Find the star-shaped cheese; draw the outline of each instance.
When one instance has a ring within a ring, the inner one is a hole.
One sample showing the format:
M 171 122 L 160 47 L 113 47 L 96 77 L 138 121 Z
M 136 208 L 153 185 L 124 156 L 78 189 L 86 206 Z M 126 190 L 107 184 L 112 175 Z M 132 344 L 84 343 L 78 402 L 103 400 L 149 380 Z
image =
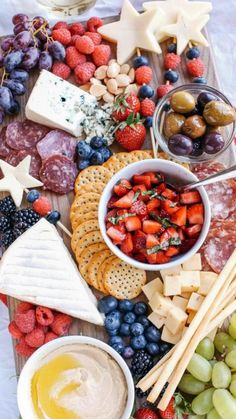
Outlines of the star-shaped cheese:
M 0 180 L 0 191 L 8 191 L 11 195 L 14 201 L 16 206 L 19 207 L 22 201 L 24 189 L 38 187 L 44 185 L 40 181 L 36 179 L 29 174 L 31 158 L 31 156 L 27 156 L 15 167 L 14 167 L 4 161 L 0 159 L 0 168 L 3 172 L 4 178 Z
M 179 14 L 179 15 L 176 23 L 162 27 L 162 31 L 165 37 L 175 37 L 177 41 L 177 54 L 180 55 L 184 50 L 190 41 L 198 43 L 204 46 L 209 46 L 208 42 L 201 32 L 202 29 L 209 20 L 209 15 L 198 16 L 196 17 L 190 18 L 183 13 Z
M 163 34 L 162 27 L 167 25 L 176 23 L 179 14 L 182 12 L 189 16 L 191 18 L 201 16 L 209 13 L 212 9 L 212 3 L 210 2 L 197 1 L 181 0 L 164 0 L 160 1 L 152 1 L 143 3 L 144 10 L 150 10 L 157 11 L 162 17 L 162 22 L 161 26 L 156 24 L 156 37 L 158 41 L 164 40 L 167 37 Z
M 120 65 L 128 61 L 135 53 L 137 48 L 143 49 L 157 53 L 161 53 L 161 49 L 155 37 L 154 33 L 156 29 L 155 28 L 160 24 L 162 14 L 152 10 L 139 14 L 128 0 L 124 0 L 123 6 L 121 12 L 120 21 L 114 22 L 101 26 L 97 31 L 106 39 L 117 44 L 117 60 Z

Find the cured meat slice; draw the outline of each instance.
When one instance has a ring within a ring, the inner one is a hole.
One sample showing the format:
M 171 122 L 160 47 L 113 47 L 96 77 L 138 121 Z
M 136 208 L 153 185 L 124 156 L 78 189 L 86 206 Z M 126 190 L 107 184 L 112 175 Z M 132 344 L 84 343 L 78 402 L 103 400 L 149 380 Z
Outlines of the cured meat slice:
M 207 261 L 205 255 L 204 250 L 205 252 L 206 245 L 203 245 L 200 250 L 202 265 L 202 270 L 205 271 L 213 271 L 213 270 Z
M 35 147 L 38 142 L 49 132 L 49 128 L 31 121 L 26 120 L 23 122 L 18 121 L 10 123 L 7 127 L 6 134 L 6 142 L 8 146 L 15 150 L 22 150 L 30 148 Z
M 49 159 L 44 160 L 40 171 L 40 179 L 44 184 L 44 188 L 60 194 L 65 194 L 69 192 L 74 189 L 74 184 L 78 171 L 76 164 L 66 157 L 61 155 L 57 155 L 47 158 Z
M 28 150 L 15 151 L 11 151 L 7 157 L 6 157 L 5 161 L 13 166 L 17 166 L 27 155 L 31 155 L 30 174 L 35 178 L 39 179 L 39 173 L 42 163 L 41 159 L 36 149 L 26 149 Z
M 195 164 L 191 165 L 191 170 L 199 179 L 200 180 L 204 179 L 209 176 L 213 175 L 225 169 L 226 167 L 220 162 L 214 161 L 212 162 L 203 163 Z
M 11 150 L 7 144 L 6 141 L 6 133 L 7 127 L 3 127 L 0 133 L 0 157 L 3 158 L 7 156 L 10 152 Z
M 37 144 L 37 149 L 40 156 L 42 160 L 44 160 L 51 156 L 56 155 L 62 155 L 67 157 L 72 160 L 74 159 L 75 155 L 75 150 L 77 142 L 76 138 L 65 132 L 61 130 L 52 130 L 41 140 Z
M 229 258 L 236 247 L 236 236 L 234 235 L 228 234 L 223 237 L 216 237 L 210 239 L 205 247 L 204 252 L 205 257 L 208 263 L 216 273 L 220 273 Z

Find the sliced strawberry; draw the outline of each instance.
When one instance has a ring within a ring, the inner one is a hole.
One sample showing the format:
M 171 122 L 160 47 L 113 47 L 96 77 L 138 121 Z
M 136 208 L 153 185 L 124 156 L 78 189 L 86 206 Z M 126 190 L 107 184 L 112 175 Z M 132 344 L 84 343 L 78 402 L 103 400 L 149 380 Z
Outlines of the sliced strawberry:
M 167 230 L 163 232 L 160 237 L 159 241 L 160 245 L 162 245 L 168 243 L 168 241 L 170 238 L 170 236 Z
M 116 218 L 117 214 L 117 210 L 115 209 L 113 209 L 109 211 L 106 215 L 105 220 L 106 222 L 109 221 L 110 218 Z
M 131 209 L 130 208 L 131 213 L 136 213 L 138 215 L 142 215 L 142 216 L 147 214 L 147 208 L 146 204 L 142 201 L 140 200 L 138 200 L 132 204 Z
M 180 253 L 185 253 L 192 248 L 196 241 L 196 238 L 190 238 L 192 239 L 187 239 L 183 241 L 183 242 L 180 247 L 179 245 Z
M 190 224 L 203 224 L 204 220 L 204 211 L 203 204 L 195 204 L 188 208 L 187 213 L 187 218 Z
M 149 234 L 147 235 L 146 246 L 147 248 L 151 248 L 155 246 L 160 244 L 158 238 L 153 234 Z
M 198 191 L 189 191 L 180 194 L 180 202 L 184 204 L 192 204 L 201 202 L 201 197 Z
M 151 220 L 145 220 L 143 223 L 143 231 L 144 233 L 153 234 L 160 232 L 162 228 L 162 226 L 159 222 Z
M 202 228 L 202 224 L 196 224 L 194 225 L 193 225 L 189 227 L 187 227 L 185 231 L 188 236 L 193 238 L 198 237 L 199 234 Z
M 134 259 L 138 260 L 138 261 L 146 263 L 144 262 L 146 262 L 146 258 L 144 254 L 142 253 L 138 253 L 133 255 Z
M 133 186 L 133 190 L 135 193 L 136 195 L 136 192 L 140 192 L 140 194 L 138 198 L 138 199 L 143 201 L 144 202 L 150 201 L 149 200 L 149 196 L 147 195 L 143 195 L 143 192 L 147 192 L 147 189 L 145 185 L 143 184 L 141 185 L 137 185 Z
M 168 215 L 171 215 L 178 211 L 179 208 L 174 201 L 173 203 L 172 201 L 167 199 L 167 200 L 161 202 L 161 206 Z
M 155 187 L 155 191 L 159 194 L 163 194 L 161 193 L 166 189 L 166 185 L 164 182 L 162 183 L 156 188 Z
M 139 220 L 138 216 L 131 216 L 127 218 L 125 222 L 125 226 L 128 231 L 131 231 L 140 230 L 142 225 L 140 219 Z
M 181 241 L 184 241 L 185 239 L 185 235 L 183 230 L 182 227 L 178 229 L 177 230 L 178 234 Z
M 180 252 L 179 248 L 174 246 L 170 246 L 165 252 L 165 256 L 170 257 L 172 257 L 180 253 Z
M 132 252 L 133 250 L 133 244 L 132 237 L 130 233 L 127 233 L 126 237 L 121 245 L 120 249 L 126 254 L 128 254 Z
M 134 196 L 134 192 L 133 190 L 129 191 L 129 192 L 114 203 L 114 206 L 120 208 L 130 208 L 132 205 Z
M 138 175 L 134 175 L 132 179 L 134 184 L 136 185 L 143 184 L 145 185 L 147 189 L 151 189 L 151 181 L 150 176 Z
M 164 178 L 162 174 L 153 172 L 149 171 L 151 172 L 146 172 L 142 174 L 145 176 L 149 176 L 152 184 L 157 185 L 161 182 L 165 181 L 164 180 Z
M 117 196 L 116 198 L 113 194 L 109 200 L 107 204 L 108 209 L 114 208 L 114 204 L 117 200 Z
M 116 195 L 118 195 L 120 197 L 124 196 L 132 187 L 129 181 L 125 179 L 120 179 L 114 187 L 113 189 Z
M 179 236 L 179 235 L 176 229 L 172 227 L 168 227 L 166 230 L 168 233 L 170 238 L 178 238 Z
M 159 251 L 156 255 L 156 262 L 154 263 L 161 264 L 168 263 L 170 261 L 170 257 L 166 256 L 165 252 L 163 251 Z
M 151 199 L 148 203 L 147 206 L 147 212 L 149 213 L 153 211 L 155 209 L 159 207 L 160 207 L 160 200 L 157 198 L 153 198 L 155 199 Z
M 186 225 L 187 207 L 185 206 L 180 208 L 173 214 L 172 214 L 171 218 L 171 222 L 180 226 Z
M 137 230 L 133 235 L 133 239 L 134 249 L 137 253 L 138 252 L 141 250 L 146 249 L 146 237 L 147 237 L 145 233 L 141 230 Z
M 152 253 L 154 254 L 147 254 L 146 258 L 148 262 L 148 263 L 152 264 L 156 264 L 157 262 L 156 263 L 157 257 L 157 253 Z
M 106 224 L 106 228 L 108 231 L 109 228 L 114 226 L 114 224 L 108 221 Z
M 118 226 L 112 226 L 107 230 L 107 234 L 112 240 L 114 244 L 121 244 L 126 237 L 126 234 L 121 232 L 117 227 Z
M 175 201 L 177 200 L 178 196 L 177 192 L 173 191 L 172 189 L 166 188 L 162 193 L 162 195 L 166 198 L 170 200 Z

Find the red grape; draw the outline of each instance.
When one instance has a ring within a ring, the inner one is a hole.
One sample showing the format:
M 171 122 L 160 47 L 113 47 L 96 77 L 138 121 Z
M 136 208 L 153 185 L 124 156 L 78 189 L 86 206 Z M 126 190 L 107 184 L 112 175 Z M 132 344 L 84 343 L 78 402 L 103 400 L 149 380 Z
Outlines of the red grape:
M 0 69 L 3 65 L 4 57 L 2 52 L 0 50 Z
M 13 36 L 8 36 L 10 37 L 7 37 L 3 40 L 1 44 L 1 48 L 3 51 L 7 51 L 13 46 L 14 38 Z
M 50 71 L 52 67 L 53 61 L 52 56 L 46 51 L 42 51 L 44 52 L 41 52 L 39 60 L 39 64 L 38 65 L 40 70 L 44 69 Z
M 18 50 L 17 51 L 13 51 L 4 57 L 3 63 L 5 68 L 7 72 L 10 72 L 21 63 L 24 56 L 24 54 L 22 51 Z
M 63 61 L 65 58 L 65 49 L 63 45 L 58 41 L 54 41 L 49 45 L 48 49 L 51 54 L 56 60 Z
M 21 22 L 23 23 L 19 23 L 14 27 L 13 31 L 15 35 L 16 35 L 21 32 L 29 29 L 29 23 L 27 22 Z
M 25 22 L 29 20 L 29 18 L 26 14 L 22 14 L 21 13 L 14 15 L 12 18 L 12 22 L 15 26 L 16 25 L 19 23 Z
M 17 69 L 12 70 L 12 72 L 10 74 L 10 79 L 21 82 L 21 83 L 27 81 L 29 78 L 29 74 L 26 70 L 15 68 Z
M 48 27 L 48 23 L 44 17 L 40 16 L 35 16 L 33 19 L 33 25 L 36 30 L 40 28 L 42 25 L 46 24 L 45 27 Z
M 21 63 L 21 67 L 26 70 L 29 70 L 33 68 L 37 65 L 40 53 L 40 52 L 37 48 L 33 47 L 28 47 L 24 55 L 24 57 Z
M 2 124 L 5 116 L 4 110 L 0 109 L 0 124 Z
M 44 43 L 48 40 L 48 37 L 50 37 L 52 32 L 49 28 L 41 30 L 36 34 L 36 36 L 37 38 Z
M 10 90 L 6 87 L 2 86 L 1 88 L 0 86 L 0 107 L 5 111 L 6 111 L 10 108 L 12 100 L 13 100 L 13 96 Z
M 19 102 L 14 99 L 11 102 L 10 106 L 6 111 L 7 113 L 11 115 L 15 115 L 15 114 L 19 113 L 20 109 L 20 105 Z
M 13 45 L 15 49 L 23 49 L 28 47 L 32 40 L 32 36 L 30 32 L 28 31 L 22 31 L 15 37 Z
M 3 85 L 9 88 L 14 95 L 22 95 L 26 92 L 26 88 L 21 82 L 10 79 L 4 81 Z

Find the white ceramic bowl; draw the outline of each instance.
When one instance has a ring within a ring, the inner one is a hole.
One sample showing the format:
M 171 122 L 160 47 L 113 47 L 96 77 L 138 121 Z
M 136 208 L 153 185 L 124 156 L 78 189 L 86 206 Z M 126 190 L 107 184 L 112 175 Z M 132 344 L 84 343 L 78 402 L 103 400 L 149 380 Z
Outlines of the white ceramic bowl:
M 150 264 L 140 262 L 128 256 L 119 249 L 118 246 L 114 245 L 106 232 L 105 217 L 107 213 L 107 203 L 111 196 L 114 185 L 122 178 L 131 179 L 134 174 L 141 174 L 147 171 L 162 172 L 172 184 L 179 184 L 179 185 L 198 180 L 196 176 L 184 167 L 171 161 L 159 159 L 147 159 L 129 165 L 122 169 L 113 176 L 106 186 L 102 194 L 99 205 L 98 214 L 99 224 L 102 236 L 110 250 L 118 257 L 129 264 L 141 269 L 152 271 L 173 267 L 184 262 L 196 253 L 203 243 L 207 235 L 210 225 L 211 213 L 209 200 L 205 189 L 202 187 L 197 188 L 201 196 L 204 207 L 204 223 L 200 234 L 194 246 L 186 253 L 173 257 L 170 262 L 163 264 Z
M 126 379 L 128 396 L 126 407 L 121 419 L 129 419 L 131 415 L 133 408 L 135 396 L 134 388 L 134 384 L 131 373 L 127 365 L 121 356 L 112 348 L 104 342 L 94 338 L 83 336 L 66 336 L 52 341 L 44 345 L 35 352 L 27 361 L 21 373 L 18 384 L 17 395 L 18 406 L 22 419 L 32 419 L 37 417 L 34 412 L 31 396 L 31 380 L 35 372 L 38 368 L 41 360 L 55 350 L 65 345 L 84 344 L 92 345 L 101 349 L 108 353 L 118 364 L 122 370 Z

